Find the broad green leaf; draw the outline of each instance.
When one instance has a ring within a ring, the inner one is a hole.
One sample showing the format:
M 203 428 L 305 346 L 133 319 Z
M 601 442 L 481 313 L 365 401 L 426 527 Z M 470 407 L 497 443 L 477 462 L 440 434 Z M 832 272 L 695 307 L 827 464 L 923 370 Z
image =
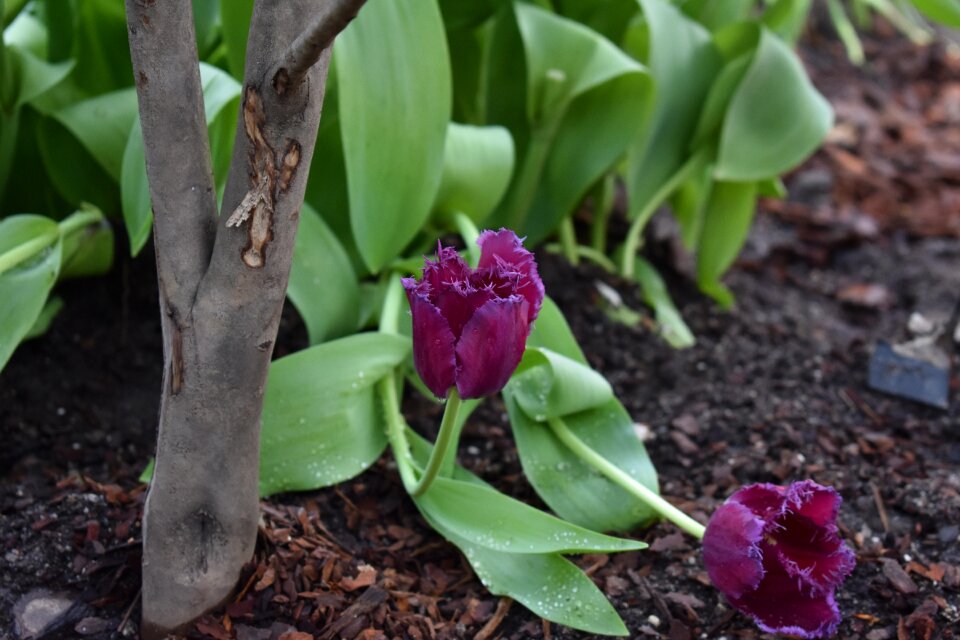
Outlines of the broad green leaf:
M 70 105 L 52 114 L 52 117 L 73 134 L 96 161 L 115 181 L 119 183 L 123 156 L 132 125 L 137 115 L 137 99 L 135 89 L 129 88 L 105 94 Z
M 221 26 L 220 22 L 220 9 L 218 0 L 193 0 L 192 5 L 196 38 L 199 57 L 202 60 L 206 58 L 217 43 Z
M 671 204 L 674 216 L 679 224 L 682 242 L 688 251 L 695 252 L 700 237 L 703 220 L 704 210 L 712 185 L 712 165 L 706 161 L 702 166 L 697 168 L 692 174 L 677 190 L 672 197 Z
M 762 21 L 768 28 L 785 41 L 794 45 L 798 39 L 808 19 L 812 4 L 812 0 L 774 0 L 764 12 Z
M 956 0 L 911 0 L 912 4 L 922 13 L 930 19 L 941 24 L 955 29 L 960 28 L 960 1 Z
M 511 387 L 503 393 L 525 475 L 539 495 L 559 517 L 574 523 L 597 531 L 626 531 L 655 519 L 655 513 L 641 501 L 607 479 L 576 455 L 557 438 L 547 424 L 533 420 L 518 404 Z M 643 445 L 635 433 L 633 421 L 619 402 L 611 396 L 604 404 L 592 409 L 564 417 L 563 421 L 578 438 L 626 473 L 652 490 L 657 491 L 657 474 Z
M 9 45 L 6 49 L 6 61 L 8 72 L 11 73 L 13 82 L 16 88 L 14 92 L 15 100 L 13 104 L 14 109 L 30 102 L 61 82 L 73 69 L 75 63 L 71 60 L 53 64 L 43 61 L 27 51 Z
M 359 285 L 348 256 L 334 235 L 316 212 L 305 203 L 301 210 L 287 295 L 304 320 L 311 344 L 318 344 L 332 337 L 337 337 L 356 331 L 359 321 Z
M 747 19 L 757 2 L 756 0 L 691 0 L 683 5 L 683 10 L 712 31 L 719 29 L 727 25 Z
M 490 549 L 521 554 L 609 552 L 642 549 L 645 545 L 639 542 L 611 537 L 566 522 L 507 496 L 491 488 L 460 480 L 437 477 L 426 493 L 415 499 L 419 507 L 430 515 L 431 519 L 447 530 L 473 544 Z
M 726 63 L 717 75 L 704 101 L 692 140 L 691 147 L 698 148 L 718 138 L 724 117 L 734 93 L 750 67 L 753 56 L 749 53 L 740 56 Z
M 630 199 L 628 217 L 635 217 L 662 186 L 684 163 L 690 153 L 690 145 L 701 108 L 720 67 L 721 60 L 708 31 L 684 15 L 666 0 L 637 0 L 643 9 L 644 21 L 631 29 L 625 46 L 627 51 L 647 64 L 656 87 L 654 110 L 648 125 L 632 142 L 628 157 L 626 180 Z
M 510 181 L 514 163 L 514 148 L 512 139 L 507 129 L 497 126 L 482 127 L 450 123 L 447 132 L 441 181 L 433 208 L 441 217 L 460 212 L 466 214 L 478 225 L 487 217 L 502 197 Z
M 201 85 L 204 97 L 205 116 L 208 124 L 214 173 L 220 187 L 226 178 L 233 142 L 238 104 L 241 89 L 240 84 L 220 68 L 200 62 Z M 152 213 L 149 187 L 146 172 L 143 137 L 139 117 L 135 116 L 122 156 L 120 179 L 122 213 L 130 241 L 131 255 L 136 256 L 149 239 L 152 223 Z
M 60 195 L 73 206 L 78 206 L 87 201 L 105 212 L 112 213 L 117 211 L 119 196 L 119 190 L 113 177 L 91 154 L 84 146 L 82 141 L 54 117 L 42 117 L 36 129 L 37 145 L 50 181 Z
M 734 305 L 733 294 L 718 280 L 733 262 L 745 242 L 754 215 L 757 186 L 755 182 L 729 182 L 719 181 L 714 184 L 705 211 L 697 258 L 697 279 L 701 290 L 711 296 L 724 308 Z
M 553 622 L 590 633 L 614 636 L 627 636 L 628 631 L 616 611 L 600 590 L 586 574 L 574 564 L 559 554 L 517 554 L 505 553 L 470 543 L 427 516 L 428 522 L 447 539 L 461 549 L 483 585 L 493 594 L 510 597 L 522 604 L 535 614 Z
M 521 603 L 533 612 L 553 622 L 591 633 L 610 635 L 627 635 L 627 631 L 616 612 L 599 589 L 580 569 L 557 553 L 539 554 L 505 552 L 474 544 L 440 524 L 423 505 L 418 503 L 418 508 L 430 525 L 448 540 L 462 550 L 482 583 L 492 594 L 511 597 Z M 419 465 L 425 465 L 433 446 L 411 430 L 407 429 L 407 437 L 411 445 L 411 452 Z M 454 472 L 455 479 L 482 487 L 488 486 L 474 475 L 457 466 Z
M 498 120 L 512 130 L 522 158 L 509 192 L 494 217 L 493 222 L 517 229 L 535 244 L 549 235 L 563 217 L 571 214 L 593 184 L 623 155 L 632 136 L 642 125 L 649 111 L 652 95 L 650 79 L 645 69 L 597 33 L 580 24 L 527 4 L 517 4 L 513 9 L 523 45 L 526 68 L 526 116 L 529 133 L 517 134 L 517 124 Z M 489 91 L 500 90 L 491 83 Z
M 5 366 L 16 347 L 32 328 L 43 310 L 49 293 L 57 278 L 61 260 L 60 232 L 57 223 L 45 217 L 29 214 L 9 216 L 0 222 L 0 298 L 3 302 L 0 306 L 0 371 Z
M 663 280 L 650 263 L 637 256 L 634 268 L 634 276 L 641 288 L 644 302 L 654 310 L 660 334 L 672 347 L 680 349 L 690 347 L 695 344 L 695 337 L 686 324 L 673 302 Z
M 550 349 L 557 353 L 587 366 L 587 361 L 571 331 L 562 313 L 552 299 L 547 296 L 544 300 L 539 314 L 526 344 L 530 347 L 541 347 Z
M 43 308 L 31 327 L 24 336 L 22 341 L 29 340 L 43 335 L 48 331 L 53 321 L 62 309 L 64 305 L 63 299 L 58 296 L 51 296 L 45 303 Z
M 528 347 L 516 372 L 509 383 L 511 391 L 518 403 L 529 416 L 538 422 L 586 410 L 603 404 L 614 395 L 605 378 L 587 365 L 545 348 Z
M 124 4 L 115 0 L 81 0 L 75 3 L 77 20 L 73 52 L 77 67 L 69 80 L 88 96 L 98 95 L 133 85 L 133 72 L 129 52 L 129 46 Z
M 451 110 L 451 85 L 449 59 L 442 20 L 435 0 L 396 0 L 370 3 L 337 39 L 335 62 L 337 69 L 340 121 L 350 206 L 350 219 L 356 245 L 367 266 L 375 273 L 400 253 L 426 221 L 439 184 L 447 125 Z
M 382 414 L 374 392 L 374 385 L 405 358 L 410 349 L 410 341 L 402 337 L 378 333 L 361 333 L 310 348 L 272 362 L 264 402 L 260 465 L 260 494 L 269 495 L 284 491 L 312 489 L 333 484 L 358 475 L 377 459 L 387 444 Z
M 636 0 L 553 0 L 553 5 L 557 13 L 587 26 L 613 42 L 622 42 L 626 31 L 638 10 Z
M 814 88 L 795 54 L 776 36 L 764 29 L 753 61 L 731 100 L 724 121 L 714 176 L 719 180 L 739 182 L 757 181 L 784 173 L 804 160 L 822 141 L 832 125 L 833 115 L 829 103 Z
M 244 73 L 247 39 L 254 6 L 254 0 L 220 0 L 220 8 L 223 36 L 227 49 L 227 57 L 231 74 L 235 79 L 242 80 Z
M 60 222 L 62 240 L 61 265 L 58 278 L 62 279 L 100 275 L 109 271 L 113 263 L 114 247 L 114 235 L 110 224 L 105 220 L 102 212 L 88 205 L 83 205 L 80 210 Z M 73 224 L 74 220 L 82 221 L 78 227 Z

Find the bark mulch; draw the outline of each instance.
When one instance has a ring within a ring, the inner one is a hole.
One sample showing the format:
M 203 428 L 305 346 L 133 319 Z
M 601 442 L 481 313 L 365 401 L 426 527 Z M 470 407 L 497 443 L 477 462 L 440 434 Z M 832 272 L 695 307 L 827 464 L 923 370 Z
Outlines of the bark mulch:
M 745 483 L 812 479 L 835 486 L 844 498 L 840 527 L 859 558 L 857 568 L 837 598 L 845 618 L 837 637 L 864 640 L 951 639 L 960 636 L 960 429 L 957 376 L 951 378 L 951 406 L 946 412 L 875 393 L 866 384 L 867 362 L 877 340 L 902 341 L 911 312 L 946 323 L 960 295 L 960 141 L 960 62 L 940 47 L 922 51 L 895 38 L 868 41 L 871 65 L 860 71 L 845 64 L 837 44 L 819 42 L 804 53 L 816 80 L 837 107 L 838 123 L 826 148 L 790 177 L 791 201 L 765 204 L 742 259 L 727 279 L 738 303 L 734 312 L 721 313 L 682 278 L 689 264 L 663 224 L 649 246 L 698 342 L 691 350 L 673 351 L 647 329 L 618 324 L 602 311 L 598 281 L 614 287 L 631 307 L 642 308 L 636 288 L 586 264 L 574 269 L 555 256 L 539 255 L 547 291 L 563 309 L 592 364 L 608 378 L 636 422 L 659 471 L 663 495 L 703 521 L 726 496 Z M 66 308 L 47 336 L 21 346 L 0 378 L 0 466 L 0 638 L 15 638 L 16 605 L 27 592 L 44 588 L 50 601 L 62 598 L 59 626 L 44 638 L 136 638 L 139 609 L 140 522 L 145 489 L 136 479 L 153 450 L 161 358 L 151 251 L 135 261 L 124 261 L 109 278 L 63 286 Z M 546 623 L 515 603 L 487 594 L 459 552 L 431 531 L 405 496 L 389 454 L 352 481 L 322 491 L 276 496 L 264 502 L 257 553 L 234 600 L 196 624 L 188 637 L 247 640 L 498 638 L 582 638 L 582 634 Z M 647 551 L 575 559 L 610 597 L 635 638 L 762 638 L 750 621 L 730 610 L 709 584 L 695 542 L 664 524 L 634 534 L 652 545 Z M 461 462 L 506 492 L 541 506 L 522 474 L 503 406 L 498 400 L 488 402 L 470 419 L 461 449 Z M 404 407 L 411 424 L 430 437 L 435 434 L 441 409 L 429 401 L 409 396 Z M 303 325 L 289 309 L 283 320 L 278 356 L 306 345 Z

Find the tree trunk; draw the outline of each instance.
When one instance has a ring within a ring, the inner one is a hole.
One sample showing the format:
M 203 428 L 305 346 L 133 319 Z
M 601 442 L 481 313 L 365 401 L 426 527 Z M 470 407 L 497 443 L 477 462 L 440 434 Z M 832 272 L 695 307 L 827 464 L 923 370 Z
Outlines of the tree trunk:
M 363 0 L 263 0 L 256 2 L 249 36 L 242 104 L 231 167 L 223 202 L 224 215 L 217 218 L 190 0 L 155 2 L 127 0 L 127 15 L 153 206 L 165 363 L 155 472 L 145 506 L 143 542 L 143 638 L 162 638 L 230 597 L 243 565 L 252 558 L 259 516 L 258 485 L 260 423 L 266 380 L 289 275 L 295 235 L 319 121 L 332 39 L 358 11 Z M 305 17 L 316 20 L 304 31 Z

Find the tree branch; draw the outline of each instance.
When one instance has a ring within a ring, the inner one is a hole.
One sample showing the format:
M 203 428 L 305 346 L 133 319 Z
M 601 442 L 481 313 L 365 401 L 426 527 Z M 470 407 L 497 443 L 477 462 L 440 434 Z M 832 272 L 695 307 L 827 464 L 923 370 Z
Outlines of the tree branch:
M 131 54 L 138 97 L 150 194 L 155 217 L 154 237 L 164 313 L 175 320 L 188 314 L 200 281 L 207 267 L 216 231 L 216 200 L 192 12 L 191 0 L 171 0 L 166 2 L 125 1 Z
M 299 86 L 309 69 L 315 65 L 323 51 L 331 45 L 333 40 L 356 16 L 366 0 L 327 0 L 322 6 L 314 22 L 296 38 L 284 54 L 278 69 L 273 78 L 273 85 L 278 94 L 283 95 L 289 88 Z

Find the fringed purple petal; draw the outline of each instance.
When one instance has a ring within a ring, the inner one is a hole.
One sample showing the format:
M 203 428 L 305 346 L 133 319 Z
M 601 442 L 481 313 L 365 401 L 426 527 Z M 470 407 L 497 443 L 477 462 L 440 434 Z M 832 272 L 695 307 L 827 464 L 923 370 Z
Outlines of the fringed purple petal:
M 829 526 L 834 527 L 842 499 L 833 487 L 826 487 L 809 480 L 792 483 L 787 491 L 786 496 L 790 509 L 811 520 L 819 526 Z
M 417 283 L 412 279 L 404 279 L 403 283 L 405 287 L 413 318 L 413 347 L 414 363 L 418 373 L 428 388 L 439 398 L 444 398 L 456 382 L 455 338 L 447 322 L 438 310 L 423 293 L 419 292 Z
M 757 516 L 768 522 L 782 514 L 786 508 L 785 490 L 780 486 L 764 483 L 759 483 L 746 486 L 735 492 L 728 500 L 740 503 L 749 509 Z
M 510 293 L 522 295 L 529 304 L 528 324 L 532 324 L 538 315 L 545 293 L 544 287 L 538 272 L 533 254 L 523 247 L 522 240 L 511 230 L 502 228 L 498 231 L 487 230 L 481 233 L 477 241 L 481 249 L 481 255 L 478 266 L 480 270 L 490 269 L 494 271 L 501 287 L 510 284 Z M 502 298 L 505 292 L 498 289 Z
M 473 316 L 465 326 L 455 349 L 458 367 L 457 376 L 457 388 L 462 398 L 478 398 L 495 394 L 503 388 L 518 365 L 523 354 L 528 333 L 528 303 L 522 296 L 515 296 L 508 299 L 493 298 L 484 304 Z
M 764 523 L 747 508 L 735 502 L 728 502 L 717 509 L 711 518 L 702 541 L 704 563 L 713 584 L 730 598 L 736 598 L 745 593 L 756 589 L 764 574 L 759 544 L 763 536 Z
M 842 619 L 832 591 L 814 594 L 798 589 L 797 581 L 778 562 L 764 562 L 766 572 L 758 587 L 737 598 L 728 598 L 737 609 L 751 616 L 763 631 L 803 638 L 817 638 L 830 636 Z M 765 558 L 777 556 L 774 545 L 763 544 L 761 548 Z

